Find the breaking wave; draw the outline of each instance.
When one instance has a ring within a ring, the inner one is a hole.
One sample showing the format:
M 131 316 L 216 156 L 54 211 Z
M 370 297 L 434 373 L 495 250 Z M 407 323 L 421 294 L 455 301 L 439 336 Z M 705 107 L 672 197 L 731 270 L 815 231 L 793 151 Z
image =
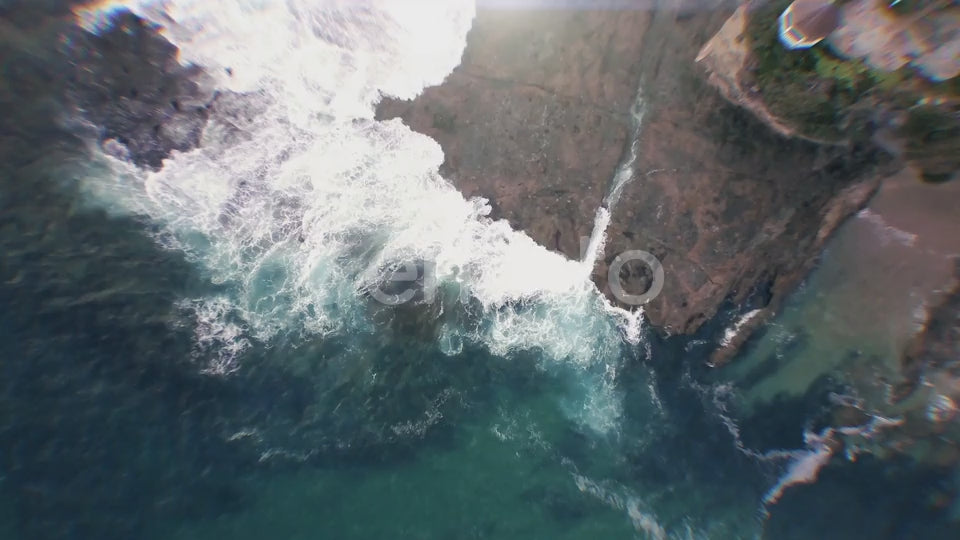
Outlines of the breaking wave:
M 94 33 L 108 27 L 111 10 L 126 9 L 160 26 L 164 35 L 180 49 L 180 61 L 203 66 L 217 95 L 198 149 L 172 155 L 156 173 L 100 153 L 105 169 L 87 179 L 85 186 L 98 202 L 116 211 L 142 215 L 160 225 L 157 240 L 184 253 L 226 292 L 215 297 L 185 300 L 198 319 L 198 347 L 220 346 L 208 373 L 228 373 L 238 368 L 238 357 L 253 338 L 262 342 L 289 335 L 323 336 L 372 329 L 371 296 L 391 284 L 391 273 L 412 262 L 426 287 L 436 283 L 443 321 L 437 347 L 446 354 L 457 354 L 465 340 L 480 343 L 497 355 L 535 349 L 552 361 L 604 370 L 618 358 L 625 336 L 636 341 L 640 316 L 611 308 L 589 279 L 595 255 L 575 262 L 544 248 L 505 222 L 489 219 L 490 207 L 484 198 L 466 199 L 437 172 L 445 157 L 437 143 L 396 121 L 375 121 L 375 105 L 384 95 L 411 99 L 427 86 L 440 83 L 459 62 L 476 7 L 469 0 L 343 1 L 130 0 L 103 2 L 76 12 L 80 23 Z M 617 416 L 619 407 L 605 403 L 606 415 Z M 590 423 L 607 426 L 610 419 Z

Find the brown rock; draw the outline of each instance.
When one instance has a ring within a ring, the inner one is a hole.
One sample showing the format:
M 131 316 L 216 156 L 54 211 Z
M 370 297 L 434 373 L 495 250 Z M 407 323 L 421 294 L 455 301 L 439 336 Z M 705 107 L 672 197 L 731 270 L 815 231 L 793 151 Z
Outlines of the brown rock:
M 699 11 L 681 16 L 671 11 L 568 11 L 502 12 L 481 10 L 470 34 L 462 65 L 443 83 L 410 102 L 385 101 L 379 109 L 379 118 L 400 117 L 415 129 L 437 139 L 447 155 L 442 173 L 468 196 L 480 195 L 491 199 L 495 213 L 542 244 L 572 258 L 579 257 L 580 240 L 592 231 L 594 216 L 631 141 L 630 110 L 641 84 L 645 110 L 634 179 L 613 209 L 606 250 L 593 273 L 599 288 L 608 294 L 607 267 L 617 254 L 630 249 L 652 251 L 663 263 L 667 279 L 662 293 L 644 308 L 653 325 L 670 332 L 691 332 L 715 314 L 724 300 L 742 301 L 751 291 L 759 291 L 762 305 L 773 307 L 810 269 L 826 238 L 841 221 L 865 202 L 877 184 L 867 172 L 877 157 L 869 152 L 788 138 L 729 102 L 708 84 L 694 57 L 731 13 Z M 621 281 L 628 293 L 640 294 L 649 284 L 648 272 L 633 270 Z
M 504 218 L 543 245 L 573 258 L 579 257 L 581 237 L 591 234 L 594 215 L 630 135 L 628 111 L 637 89 L 644 31 L 651 17 L 645 12 L 524 11 L 484 11 L 479 12 L 470 34 L 462 63 L 441 86 L 429 88 L 414 102 L 383 101 L 378 111 L 379 118 L 401 117 L 409 126 L 434 138 L 442 145 L 447 159 L 441 172 L 466 195 L 490 198 L 496 218 Z

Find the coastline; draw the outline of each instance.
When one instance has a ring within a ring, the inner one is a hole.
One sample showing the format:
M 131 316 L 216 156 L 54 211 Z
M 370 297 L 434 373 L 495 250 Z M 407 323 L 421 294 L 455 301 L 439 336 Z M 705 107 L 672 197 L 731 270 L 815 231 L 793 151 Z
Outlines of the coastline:
M 590 235 L 594 217 L 619 163 L 636 143 L 638 159 L 613 211 L 605 249 L 592 275 L 599 289 L 613 299 L 605 273 L 618 253 L 637 248 L 653 253 L 663 263 L 666 279 L 663 292 L 643 309 L 652 326 L 665 333 L 693 333 L 727 301 L 740 302 L 760 296 L 759 307 L 772 312 L 811 268 L 825 240 L 842 221 L 866 204 L 887 164 L 881 153 L 869 147 L 824 145 L 783 136 L 728 101 L 709 84 L 695 60 L 704 43 L 724 24 L 733 9 L 685 12 L 665 8 L 651 11 L 517 11 L 479 10 L 461 65 L 441 85 L 408 102 L 385 99 L 377 111 L 380 119 L 400 117 L 411 128 L 435 138 L 445 150 L 444 175 L 467 196 L 482 196 L 490 201 L 494 218 L 502 218 L 541 244 L 572 259 L 579 259 L 581 239 Z M 645 269 L 627 268 L 621 276 L 626 291 L 639 295 L 651 284 Z M 639 96 L 643 113 L 638 139 L 631 141 L 627 120 Z

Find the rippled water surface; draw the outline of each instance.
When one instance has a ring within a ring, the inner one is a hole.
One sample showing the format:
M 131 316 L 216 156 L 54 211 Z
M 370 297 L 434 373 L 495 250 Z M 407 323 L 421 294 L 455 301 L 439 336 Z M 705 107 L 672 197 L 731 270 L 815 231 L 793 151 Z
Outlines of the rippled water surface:
M 374 120 L 374 106 L 383 95 L 412 99 L 426 86 L 439 83 L 458 64 L 476 7 L 469 1 L 373 2 L 129 0 L 77 7 L 78 20 L 90 33 L 110 32 L 122 8 L 163 27 L 163 35 L 180 48 L 179 61 L 203 67 L 218 97 L 197 149 L 176 153 L 157 170 L 130 164 L 119 140 L 105 144 L 4 124 L 6 141 L 31 136 L 32 159 L 4 163 L 0 186 L 0 537 L 29 539 L 566 538 L 856 538 L 952 537 L 945 509 L 927 500 L 949 492 L 943 471 L 836 460 L 822 471 L 821 483 L 799 487 L 800 469 L 823 456 L 815 412 L 821 396 L 806 395 L 740 420 L 736 387 L 704 373 L 709 342 L 721 337 L 724 328 L 706 327 L 698 336 L 663 338 L 643 327 L 640 316 L 611 306 L 589 280 L 595 253 L 570 261 L 490 216 L 488 201 L 465 198 L 437 172 L 444 156 L 435 142 L 398 122 Z M 412 271 L 419 279 L 412 300 L 397 304 L 391 276 Z M 39 125 L 72 125 L 76 111 L 21 111 Z M 840 516 L 830 499 L 839 494 L 853 507 Z

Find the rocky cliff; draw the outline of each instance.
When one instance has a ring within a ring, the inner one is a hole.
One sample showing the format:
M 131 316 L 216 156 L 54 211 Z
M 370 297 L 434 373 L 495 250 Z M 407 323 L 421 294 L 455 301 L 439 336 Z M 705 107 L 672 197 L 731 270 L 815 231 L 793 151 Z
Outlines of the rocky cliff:
M 383 101 L 378 111 L 380 118 L 402 117 L 409 126 L 438 140 L 447 156 L 442 172 L 467 196 L 482 196 L 491 200 L 496 217 L 505 219 L 547 247 L 577 259 L 582 238 L 591 235 L 595 213 L 631 136 L 630 108 L 637 96 L 641 62 L 651 15 L 639 10 L 620 12 L 481 10 L 470 34 L 463 61 L 441 86 L 429 88 L 414 102 Z
M 728 101 L 707 82 L 707 74 L 695 61 L 699 51 L 730 15 L 733 9 L 683 10 L 661 6 L 655 10 L 479 10 L 462 63 L 445 82 L 410 102 L 384 101 L 379 110 L 380 118 L 399 117 L 414 129 L 435 138 L 445 150 L 444 175 L 467 195 L 490 198 L 495 213 L 545 246 L 577 259 L 582 238 L 590 235 L 596 210 L 609 192 L 619 163 L 626 163 L 632 143 L 638 146 L 631 177 L 613 209 L 606 250 L 593 275 L 599 288 L 609 295 L 607 268 L 619 252 L 633 249 L 650 251 L 662 261 L 665 272 L 664 291 L 644 308 L 652 324 L 667 332 L 690 333 L 715 314 L 725 301 L 741 302 L 750 297 L 752 308 L 774 308 L 808 271 L 829 234 L 849 215 L 863 205 L 877 185 L 876 169 L 883 160 L 874 150 L 853 145 L 826 145 L 788 137 Z M 626 291 L 638 295 L 650 285 L 649 271 L 626 266 L 620 276 Z M 643 112 L 637 140 L 631 130 L 631 112 Z

